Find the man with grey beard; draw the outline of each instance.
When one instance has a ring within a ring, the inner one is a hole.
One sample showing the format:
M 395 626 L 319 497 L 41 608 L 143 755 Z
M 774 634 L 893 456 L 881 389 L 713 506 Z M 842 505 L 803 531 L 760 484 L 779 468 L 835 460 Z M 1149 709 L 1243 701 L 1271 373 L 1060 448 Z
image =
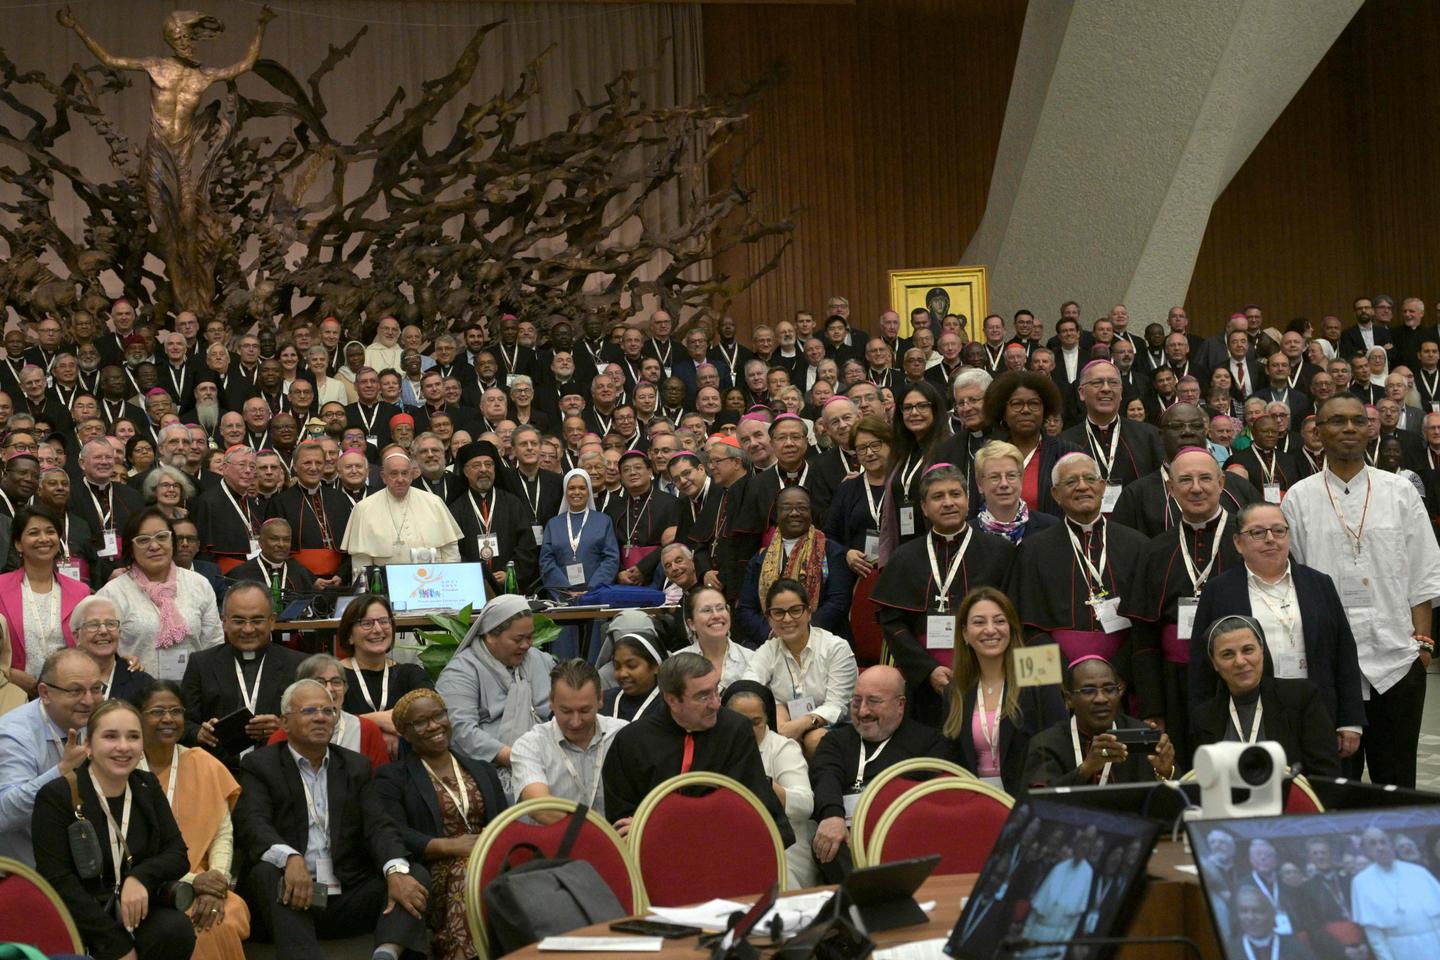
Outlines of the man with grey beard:
M 219 390 L 213 373 L 201 374 L 194 387 L 192 406 L 182 413 L 182 421 L 189 423 L 196 423 L 205 429 L 207 433 L 213 434 L 224 411 L 219 404 Z
M 145 479 L 163 464 L 171 466 L 189 475 L 189 451 L 190 445 L 188 428 L 180 424 L 171 424 L 159 429 L 158 434 L 157 459 L 150 469 L 129 479 L 127 484 L 138 490 L 142 490 Z

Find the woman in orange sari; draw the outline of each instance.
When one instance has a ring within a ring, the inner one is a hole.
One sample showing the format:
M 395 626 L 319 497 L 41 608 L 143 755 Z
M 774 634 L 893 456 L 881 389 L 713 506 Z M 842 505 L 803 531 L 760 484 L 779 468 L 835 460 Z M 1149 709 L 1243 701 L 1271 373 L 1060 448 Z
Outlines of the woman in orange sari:
M 134 701 L 141 714 L 145 748 L 145 763 L 164 789 L 189 852 L 190 872 L 183 878 L 193 884 L 196 896 L 190 914 L 197 934 L 193 960 L 244 960 L 243 942 L 250 933 L 250 916 L 245 902 L 229 888 L 233 846 L 231 814 L 241 788 L 223 764 L 203 749 L 191 749 L 178 745 L 186 720 L 179 686 L 162 678 L 140 690 Z

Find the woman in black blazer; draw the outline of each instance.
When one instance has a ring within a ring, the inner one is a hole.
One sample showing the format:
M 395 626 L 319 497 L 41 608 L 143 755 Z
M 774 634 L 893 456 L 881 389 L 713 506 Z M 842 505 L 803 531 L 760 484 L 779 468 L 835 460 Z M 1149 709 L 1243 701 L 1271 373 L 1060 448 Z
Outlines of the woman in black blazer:
M 189 960 L 196 940 L 191 919 L 175 907 L 161 905 L 161 887 L 180 878 L 189 870 L 187 849 L 162 788 L 153 774 L 136 768 L 144 753 L 140 715 L 127 701 L 109 700 L 97 707 L 86 726 L 90 757 L 74 772 L 83 811 L 98 837 L 101 856 L 100 876 L 82 880 L 72 856 L 67 830 L 75 821 L 68 778 L 62 776 L 50 781 L 38 792 L 31 820 L 37 871 L 55 887 L 70 912 L 94 960 Z
M 1013 795 L 1023 790 L 1024 763 L 1031 736 L 1066 717 L 1065 703 L 1055 686 L 1018 687 L 1010 650 L 1025 645 L 1016 610 L 1003 592 L 990 587 L 979 587 L 967 593 L 957 609 L 961 642 L 956 651 L 952 679 L 946 693 L 948 709 L 943 731 L 952 749 L 951 759 L 972 773 L 991 781 L 998 776 L 1000 786 Z M 1040 635 L 1030 643 L 1050 642 L 1047 635 Z M 977 702 L 982 705 L 980 716 L 976 716 Z
M 475 955 L 465 917 L 464 887 L 467 860 L 485 826 L 509 805 L 493 765 L 451 752 L 451 727 L 444 698 L 431 689 L 416 689 L 402 696 L 393 709 L 394 726 L 411 748 L 402 759 L 382 766 L 375 772 L 374 791 L 388 819 L 394 823 L 410 857 L 427 862 L 431 875 L 429 920 L 433 954 L 438 957 Z
M 1197 746 L 1226 741 L 1237 742 L 1276 741 L 1284 748 L 1288 765 L 1309 774 L 1335 777 L 1341 773 L 1334 735 L 1334 723 L 1315 685 L 1308 680 L 1275 678 L 1262 627 L 1251 617 L 1231 614 L 1216 621 L 1205 633 L 1207 650 L 1219 680 L 1214 696 L 1191 714 L 1193 741 Z

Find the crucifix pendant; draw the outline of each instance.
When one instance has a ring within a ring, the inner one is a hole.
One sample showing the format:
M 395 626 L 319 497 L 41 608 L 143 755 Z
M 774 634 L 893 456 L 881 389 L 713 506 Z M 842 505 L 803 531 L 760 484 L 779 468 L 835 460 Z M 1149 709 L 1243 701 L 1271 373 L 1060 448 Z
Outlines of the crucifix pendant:
M 936 599 L 937 609 L 937 613 L 948 613 L 948 598 L 943 595 L 937 595 Z

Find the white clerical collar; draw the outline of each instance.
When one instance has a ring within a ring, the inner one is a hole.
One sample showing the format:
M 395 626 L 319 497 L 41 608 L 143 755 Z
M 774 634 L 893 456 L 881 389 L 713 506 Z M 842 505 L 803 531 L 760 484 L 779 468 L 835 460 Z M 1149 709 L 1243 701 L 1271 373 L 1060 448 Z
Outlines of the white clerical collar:
M 1096 518 L 1095 520 L 1088 523 L 1084 523 L 1067 516 L 1067 521 L 1080 531 L 1088 533 L 1093 531 L 1103 520 L 1103 515 Z
M 1199 523 L 1194 523 L 1182 517 L 1183 522 L 1189 527 L 1198 531 L 1206 528 L 1218 518 L 1223 511 L 1222 507 L 1217 506 L 1215 512 L 1207 519 Z

